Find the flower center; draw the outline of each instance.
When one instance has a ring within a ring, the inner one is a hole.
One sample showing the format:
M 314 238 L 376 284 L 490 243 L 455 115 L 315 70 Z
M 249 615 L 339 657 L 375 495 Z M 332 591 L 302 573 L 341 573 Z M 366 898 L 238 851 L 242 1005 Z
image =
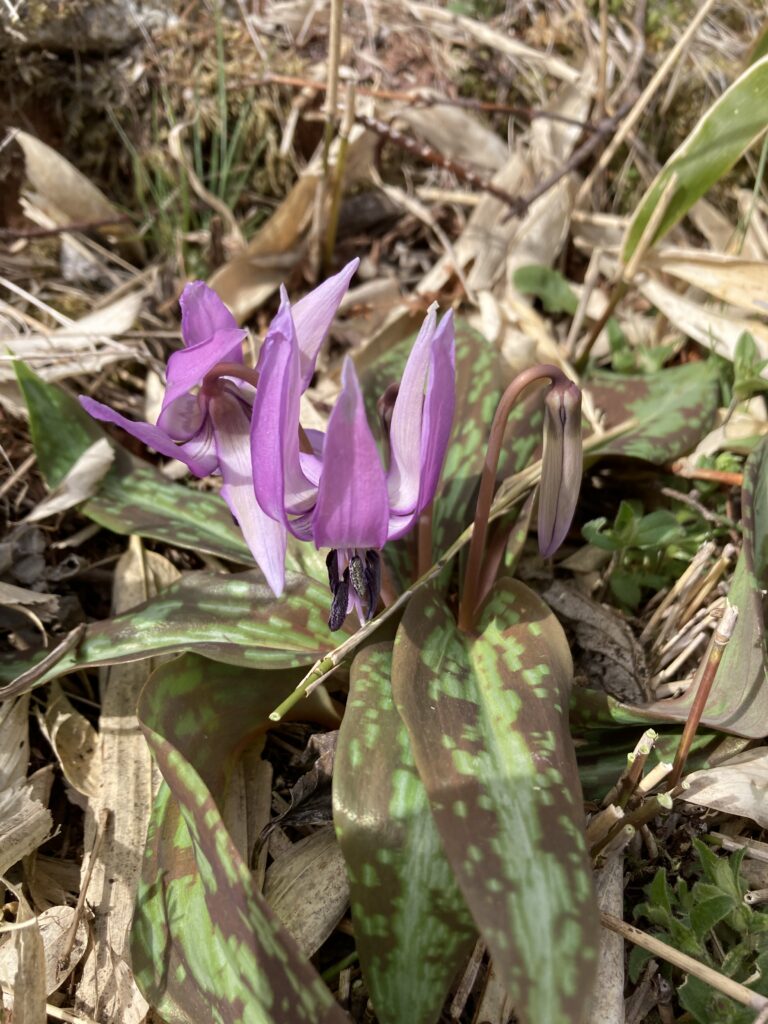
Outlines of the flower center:
M 338 630 L 342 625 L 348 613 L 354 608 L 362 625 L 374 616 L 379 597 L 381 582 L 380 554 L 376 549 L 345 548 L 330 550 L 326 560 L 332 597 L 329 619 L 329 626 L 332 631 Z

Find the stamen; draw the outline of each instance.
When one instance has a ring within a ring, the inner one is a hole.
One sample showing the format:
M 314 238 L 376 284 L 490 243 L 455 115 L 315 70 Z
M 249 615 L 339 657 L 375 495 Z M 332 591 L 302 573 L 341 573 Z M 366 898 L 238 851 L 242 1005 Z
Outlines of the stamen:
M 368 591 L 369 589 L 365 569 L 364 571 L 362 560 L 359 555 L 355 554 L 350 560 L 349 565 L 349 571 L 351 584 L 357 594 L 364 600 L 368 598 Z
M 349 570 L 346 569 L 341 580 L 337 582 L 337 585 L 334 591 L 328 623 L 331 631 L 337 631 L 343 624 L 347 615 L 349 592 Z M 336 555 L 335 551 L 330 554 Z

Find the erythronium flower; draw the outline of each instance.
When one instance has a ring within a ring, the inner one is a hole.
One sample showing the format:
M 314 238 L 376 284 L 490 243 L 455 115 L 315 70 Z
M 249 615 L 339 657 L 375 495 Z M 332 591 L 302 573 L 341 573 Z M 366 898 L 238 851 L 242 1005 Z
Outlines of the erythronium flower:
M 387 541 L 403 537 L 435 495 L 452 425 L 455 400 L 454 328 L 450 311 L 437 325 L 435 306 L 431 307 L 409 357 L 389 419 L 389 468 L 383 465 L 366 416 L 362 393 L 352 361 L 347 357 L 342 368 L 342 391 L 332 411 L 325 436 L 310 430 L 303 451 L 299 443 L 299 404 L 303 381 L 296 318 L 285 295 L 259 359 L 260 382 L 253 405 L 252 454 L 255 493 L 261 507 L 281 527 L 283 554 L 288 533 L 331 550 L 327 561 L 333 598 L 329 626 L 336 630 L 354 606 L 362 622 L 374 614 L 380 586 L 379 551 Z
M 186 286 L 181 297 L 183 348 L 170 355 L 166 371 L 166 390 L 156 425 L 133 421 L 92 398 L 80 396 L 81 405 L 96 419 L 116 424 L 161 454 L 182 461 L 199 478 L 218 471 L 224 480 L 221 493 L 241 527 L 247 544 L 274 592 L 281 593 L 284 582 L 284 529 L 262 511 L 254 495 L 251 461 L 250 425 L 254 397 L 258 389 L 258 373 L 243 363 L 242 344 L 245 334 L 217 294 L 200 280 Z M 305 390 L 313 374 L 317 355 L 359 261 L 354 260 L 335 276 L 321 284 L 293 307 L 293 322 L 300 369 L 300 391 Z M 280 319 L 279 313 L 266 335 L 268 340 Z

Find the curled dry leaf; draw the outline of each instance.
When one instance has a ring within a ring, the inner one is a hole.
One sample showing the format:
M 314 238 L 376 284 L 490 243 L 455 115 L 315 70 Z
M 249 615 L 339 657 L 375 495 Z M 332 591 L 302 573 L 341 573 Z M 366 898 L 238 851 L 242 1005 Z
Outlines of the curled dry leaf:
M 694 250 L 671 248 L 647 255 L 640 268 L 672 275 L 694 287 L 705 291 L 714 298 L 757 314 L 764 312 L 755 300 L 768 296 L 768 262 Z
M 60 224 L 116 221 L 114 227 L 110 227 L 110 233 L 119 234 L 119 221 L 123 221 L 123 215 L 91 181 L 55 150 L 27 132 L 17 130 L 13 136 L 24 152 L 27 176 L 31 184 L 45 201 L 46 211 Z
M 100 753 L 97 733 L 88 720 L 76 709 L 63 692 L 57 682 L 51 685 L 44 723 L 49 740 L 60 762 L 65 778 L 76 791 L 84 796 L 94 797 L 98 793 L 100 781 L 99 763 Z
M 311 957 L 332 932 L 344 914 L 349 902 L 349 887 L 344 859 L 332 827 L 320 830 L 301 840 L 271 865 L 266 874 L 264 893 L 266 899 L 306 956 Z
M 685 794 L 685 801 L 734 815 L 749 818 L 764 828 L 768 828 L 768 801 L 765 796 L 768 791 L 768 746 L 760 746 L 747 751 L 718 766 L 694 772 L 687 776 L 690 787 Z
M 77 913 L 73 906 L 57 906 L 46 910 L 35 919 L 29 919 L 28 927 L 15 932 L 15 936 L 21 936 L 28 930 L 37 932 L 42 944 L 42 965 L 36 961 L 39 973 L 38 981 L 42 981 L 41 989 L 45 997 L 56 991 L 78 965 L 85 951 L 88 939 L 88 930 L 85 922 L 82 918 L 78 921 L 74 942 L 69 949 L 70 932 Z M 34 976 L 30 971 L 27 950 L 19 948 L 19 944 L 6 940 L 0 948 L 0 984 L 5 988 L 13 985 L 17 970 L 21 973 L 22 985 L 30 986 Z
M 29 756 L 28 735 L 28 720 L 29 698 L 25 696 L 15 701 L 9 699 L 0 704 L 0 875 L 5 875 L 9 868 L 31 853 L 46 840 L 52 828 L 52 816 L 41 801 L 37 799 L 31 784 L 26 777 Z
M 26 517 L 25 522 L 37 522 L 70 508 L 75 507 L 95 494 L 101 481 L 109 470 L 115 458 L 115 449 L 106 438 L 101 438 L 93 444 L 79 457 L 65 476 L 46 499 L 45 499 Z

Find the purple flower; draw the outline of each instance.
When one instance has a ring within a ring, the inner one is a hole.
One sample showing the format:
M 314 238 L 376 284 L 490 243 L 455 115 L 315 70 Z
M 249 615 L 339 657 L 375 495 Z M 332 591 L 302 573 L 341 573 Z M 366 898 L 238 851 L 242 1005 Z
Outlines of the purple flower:
M 200 280 L 186 286 L 181 297 L 183 348 L 170 355 L 166 372 L 166 390 L 157 424 L 132 421 L 96 400 L 81 395 L 80 403 L 96 419 L 116 424 L 161 454 L 184 462 L 197 477 L 219 472 L 223 478 L 222 495 L 239 524 L 250 549 L 272 589 L 278 594 L 283 588 L 285 547 L 283 528 L 261 510 L 254 493 L 251 460 L 251 415 L 255 396 L 258 392 L 258 373 L 243 363 L 242 344 L 245 334 L 216 293 Z M 317 354 L 359 262 L 355 259 L 334 277 L 327 280 L 293 307 L 293 323 L 300 367 L 300 391 L 306 389 L 314 371 Z M 280 312 L 267 333 L 266 345 L 280 321 Z
M 408 359 L 388 423 L 389 466 L 385 469 L 366 417 L 362 393 L 352 361 L 347 357 L 342 368 L 342 391 L 331 414 L 326 435 L 311 431 L 300 439 L 299 402 L 305 382 L 296 316 L 283 292 L 283 300 L 259 359 L 260 381 L 252 409 L 252 461 L 256 496 L 264 512 L 280 525 L 283 556 L 288 532 L 321 548 L 329 547 L 328 568 L 333 600 L 329 625 L 336 630 L 354 606 L 362 620 L 373 616 L 379 592 L 379 551 L 387 541 L 403 537 L 435 494 L 451 430 L 455 400 L 454 329 L 450 311 L 437 326 L 435 307 L 431 307 Z
M 551 557 L 565 540 L 573 518 L 580 490 L 583 463 L 581 411 L 581 392 L 576 384 L 564 378 L 553 382 L 545 397 L 544 440 L 538 514 L 538 540 L 540 552 L 544 557 Z

